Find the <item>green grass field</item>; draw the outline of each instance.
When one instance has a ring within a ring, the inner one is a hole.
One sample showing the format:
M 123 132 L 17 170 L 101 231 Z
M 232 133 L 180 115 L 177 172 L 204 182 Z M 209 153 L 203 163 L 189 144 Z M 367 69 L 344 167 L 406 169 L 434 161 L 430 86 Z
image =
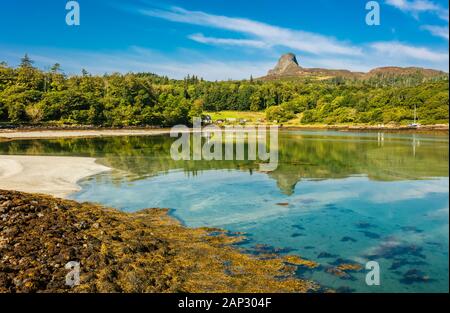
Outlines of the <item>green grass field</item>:
M 241 120 L 239 119 L 247 120 L 247 123 L 254 123 L 261 122 L 265 121 L 265 113 L 263 112 L 241 111 L 220 111 L 218 112 L 204 112 L 205 115 L 207 115 L 211 116 L 212 120 L 216 121 L 220 119 L 224 120 L 228 119 L 232 119 Z

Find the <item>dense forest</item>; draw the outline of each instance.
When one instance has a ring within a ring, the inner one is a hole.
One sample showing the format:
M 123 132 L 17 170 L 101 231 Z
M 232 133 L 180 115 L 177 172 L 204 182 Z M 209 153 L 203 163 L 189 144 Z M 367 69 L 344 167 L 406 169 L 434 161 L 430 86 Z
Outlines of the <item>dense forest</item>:
M 110 126 L 138 126 L 142 125 L 167 126 L 178 124 L 189 124 L 193 116 L 199 116 L 205 111 L 237 110 L 244 111 L 265 111 L 268 120 L 282 122 L 295 118 L 302 124 L 320 123 L 325 124 L 355 123 L 370 124 L 390 123 L 405 124 L 412 122 L 415 106 L 420 124 L 448 123 L 449 95 L 448 77 L 435 79 L 426 79 L 418 77 L 374 78 L 367 80 L 356 80 L 340 78 L 265 81 L 250 78 L 249 80 L 212 82 L 191 75 L 182 80 L 175 80 L 149 73 L 110 74 L 101 76 L 92 75 L 83 69 L 81 75 L 68 76 L 64 74 L 59 64 L 53 65 L 49 71 L 43 71 L 33 66 L 33 62 L 26 54 L 17 68 L 10 67 L 5 63 L 0 63 L 0 122 L 15 124 L 95 125 Z

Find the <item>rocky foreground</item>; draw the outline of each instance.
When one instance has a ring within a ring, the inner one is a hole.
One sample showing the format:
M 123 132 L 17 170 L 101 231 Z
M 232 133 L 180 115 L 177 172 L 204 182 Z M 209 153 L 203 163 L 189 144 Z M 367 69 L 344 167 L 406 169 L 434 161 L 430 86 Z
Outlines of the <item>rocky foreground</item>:
M 221 230 L 208 228 L 186 228 L 168 216 L 165 209 L 148 209 L 135 213 L 126 213 L 92 204 L 63 200 L 47 196 L 0 190 L 0 292 L 305 292 L 318 290 L 319 286 L 312 282 L 298 279 L 293 276 L 298 266 L 315 267 L 316 263 L 292 256 L 282 258 L 271 254 L 252 255 L 243 253 L 230 245 L 245 239 L 238 234 L 230 235 Z M 64 266 L 71 261 L 80 262 L 80 285 L 73 287 L 66 285 L 66 276 L 69 271 Z

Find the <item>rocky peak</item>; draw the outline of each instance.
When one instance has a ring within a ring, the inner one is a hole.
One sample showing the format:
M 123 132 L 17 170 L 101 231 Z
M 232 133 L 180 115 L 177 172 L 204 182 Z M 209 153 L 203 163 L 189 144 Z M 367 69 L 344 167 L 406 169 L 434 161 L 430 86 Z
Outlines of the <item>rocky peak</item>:
M 265 80 L 274 80 L 282 78 L 314 77 L 318 79 L 326 79 L 334 77 L 338 77 L 356 79 L 363 79 L 378 78 L 385 79 L 391 77 L 421 76 L 425 78 L 448 78 L 449 74 L 445 72 L 436 70 L 416 67 L 398 67 L 392 66 L 376 68 L 367 73 L 359 72 L 353 72 L 348 70 L 338 69 L 310 68 L 305 68 L 300 66 L 294 53 L 287 53 L 282 55 L 273 69 L 268 71 L 268 74 L 260 79 Z
M 299 65 L 297 60 L 295 54 L 291 53 L 287 53 L 287 54 L 282 55 L 278 61 L 278 62 L 274 69 L 270 70 L 267 75 L 295 75 L 301 72 L 303 70 L 302 69 Z

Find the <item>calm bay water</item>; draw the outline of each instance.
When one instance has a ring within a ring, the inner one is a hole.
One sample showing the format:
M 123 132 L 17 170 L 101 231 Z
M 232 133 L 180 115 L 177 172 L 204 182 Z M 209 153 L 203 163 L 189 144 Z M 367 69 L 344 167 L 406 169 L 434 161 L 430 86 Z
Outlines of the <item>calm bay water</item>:
M 250 250 L 258 244 L 264 244 L 266 251 L 294 254 L 319 262 L 322 267 L 312 270 L 299 270 L 299 276 L 313 279 L 325 286 L 344 291 L 375 292 L 448 292 L 449 277 L 448 268 L 449 218 L 448 135 L 396 133 L 317 131 L 282 131 L 279 142 L 279 167 L 272 173 L 261 173 L 257 163 L 247 161 L 172 161 L 168 150 L 174 139 L 167 136 L 94 138 L 88 139 L 25 140 L 0 143 L 0 154 L 95 156 L 100 163 L 113 167 L 113 171 L 88 178 L 81 182 L 82 190 L 71 197 L 77 200 L 98 202 L 127 211 L 132 211 L 149 207 L 166 207 L 172 209 L 172 214 L 188 226 L 213 226 L 246 233 L 249 240 L 240 246 Z M 341 277 L 328 273 L 327 269 L 342 263 L 356 262 L 363 265 L 369 260 L 378 261 L 381 268 L 381 286 L 367 286 L 365 281 L 366 270 Z

